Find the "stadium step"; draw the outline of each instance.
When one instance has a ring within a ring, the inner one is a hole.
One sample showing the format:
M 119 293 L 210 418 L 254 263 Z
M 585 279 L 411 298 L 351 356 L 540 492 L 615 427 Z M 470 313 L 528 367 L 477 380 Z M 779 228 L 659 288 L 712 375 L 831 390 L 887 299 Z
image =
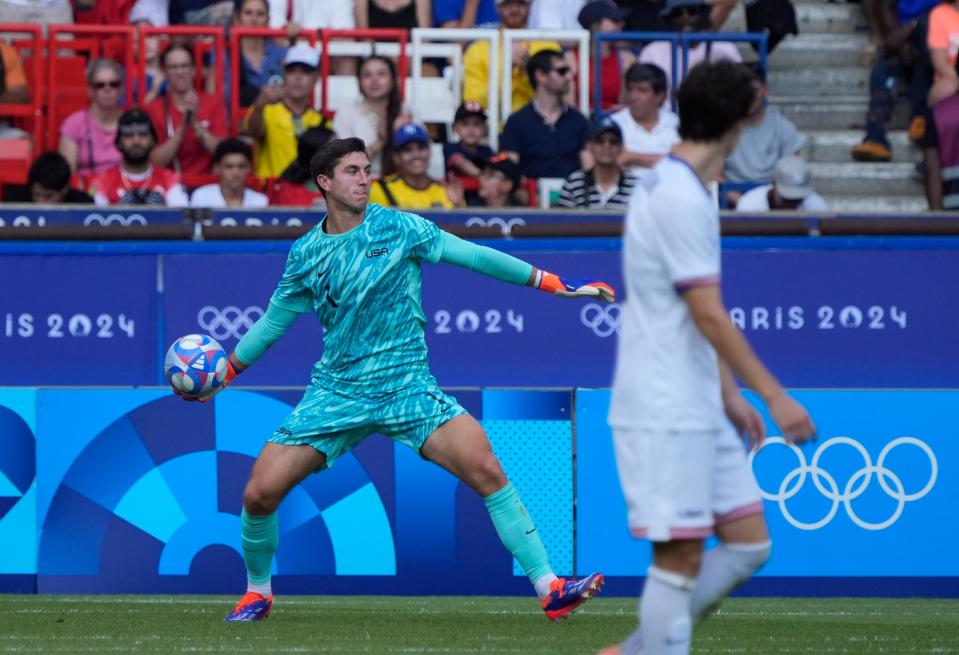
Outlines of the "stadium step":
M 923 192 L 921 180 L 917 176 L 915 164 L 907 162 L 875 163 L 862 163 L 854 162 L 844 163 L 828 162 L 824 163 L 815 161 L 810 164 L 814 189 L 822 195 L 833 195 L 856 196 L 863 198 L 875 196 L 921 196 Z
M 770 96 L 769 103 L 797 125 L 800 130 L 807 131 L 811 129 L 864 130 L 868 105 L 868 95 L 839 95 L 832 97 L 818 97 L 788 94 Z M 896 103 L 889 129 L 906 129 L 909 119 L 909 109 L 905 98 Z
M 781 68 L 772 66 L 768 75 L 768 83 L 772 95 L 802 95 L 811 97 L 828 98 L 835 95 L 868 95 L 870 71 L 863 66 L 839 66 L 826 68 L 815 65 L 804 65 L 799 68 Z
M 909 215 L 927 211 L 927 203 L 923 195 L 895 196 L 878 195 L 866 197 L 843 195 L 828 195 L 823 196 L 832 211 L 843 213 L 865 213 L 870 214 L 875 213 Z
M 820 70 L 824 67 L 858 67 L 864 63 L 869 40 L 867 34 L 849 34 L 837 39 L 835 34 L 805 33 L 801 31 L 797 37 L 790 37 L 781 42 L 769 57 L 770 65 L 778 70 L 787 70 L 799 68 L 811 68 Z
M 850 155 L 850 149 L 861 142 L 863 138 L 863 132 L 859 130 L 803 130 L 803 134 L 807 137 L 807 144 L 803 153 L 807 160 L 824 163 L 830 162 L 841 163 L 849 163 L 853 161 Z M 893 162 L 914 163 L 921 158 L 921 150 L 909 142 L 906 132 L 902 130 L 898 130 L 887 133 L 892 148 Z
M 826 2 L 813 0 L 798 2 L 795 5 L 799 30 L 801 34 L 826 33 L 846 36 L 859 32 L 867 32 L 868 24 L 860 5 L 856 4 Z

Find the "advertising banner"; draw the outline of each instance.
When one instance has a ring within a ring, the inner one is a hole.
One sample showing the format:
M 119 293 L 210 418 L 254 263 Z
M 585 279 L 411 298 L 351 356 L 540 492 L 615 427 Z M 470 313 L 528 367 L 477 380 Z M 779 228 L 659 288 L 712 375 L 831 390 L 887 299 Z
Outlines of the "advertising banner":
M 25 255 L 0 257 L 0 333 L 0 385 L 16 386 L 47 385 L 130 385 L 153 384 L 157 382 L 157 330 L 158 320 L 156 258 L 143 256 L 58 255 L 54 256 Z
M 959 565 L 948 549 L 938 547 L 959 538 L 959 528 L 951 518 L 953 500 L 959 492 L 959 477 L 950 473 L 959 465 L 959 391 L 920 391 L 844 390 L 840 391 L 795 391 L 793 396 L 808 408 L 818 428 L 818 439 L 798 447 L 783 442 L 769 416 L 764 415 L 770 439 L 750 457 L 774 543 L 772 558 L 758 575 L 769 577 L 833 577 L 880 578 L 941 576 L 959 580 Z M 650 562 L 650 543 L 633 539 L 627 527 L 625 502 L 619 484 L 610 431 L 606 424 L 609 390 L 581 390 L 577 392 L 577 564 L 580 574 L 602 565 L 610 575 L 643 576 Z
M 206 404 L 184 402 L 165 389 L 38 390 L 35 531 L 27 524 L 18 528 L 39 535 L 35 558 L 39 593 L 234 593 L 244 585 L 239 516 L 244 486 L 263 443 L 299 399 L 301 390 L 230 390 Z M 288 495 L 279 508 L 280 544 L 274 564 L 275 587 L 285 593 L 530 594 L 529 582 L 500 542 L 481 498 L 457 479 L 406 447 L 374 434 L 325 471 L 308 477 Z M 535 522 L 559 572 L 573 569 L 573 512 L 571 392 L 452 391 L 483 424 Z M 10 474 L 19 486 L 23 475 Z

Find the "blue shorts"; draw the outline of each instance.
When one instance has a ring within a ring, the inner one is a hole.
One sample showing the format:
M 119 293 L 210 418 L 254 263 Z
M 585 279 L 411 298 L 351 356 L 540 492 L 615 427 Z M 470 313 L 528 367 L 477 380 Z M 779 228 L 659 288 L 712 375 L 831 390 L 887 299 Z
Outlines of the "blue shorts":
M 375 397 L 348 396 L 311 383 L 301 400 L 268 440 L 281 445 L 308 445 L 327 456 L 326 468 L 331 467 L 337 458 L 350 450 L 367 436 L 374 433 L 383 434 L 419 452 L 426 440 L 437 428 L 466 411 L 454 398 L 442 392 L 433 382 L 403 388 L 393 393 Z

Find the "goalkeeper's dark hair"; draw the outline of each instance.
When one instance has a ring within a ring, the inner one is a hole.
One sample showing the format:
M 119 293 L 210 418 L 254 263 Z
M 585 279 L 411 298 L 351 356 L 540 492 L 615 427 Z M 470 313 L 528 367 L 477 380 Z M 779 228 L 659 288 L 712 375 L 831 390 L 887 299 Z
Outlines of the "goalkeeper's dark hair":
M 745 65 L 725 60 L 714 62 L 704 62 L 693 67 L 686 76 L 678 91 L 679 116 L 680 120 L 679 133 L 683 139 L 706 142 L 718 141 L 739 122 L 748 116 L 752 110 L 757 91 L 755 84 L 756 76 Z
M 321 175 L 332 178 L 335 167 L 346 156 L 355 152 L 362 152 L 368 156 L 365 143 L 360 138 L 353 137 L 342 139 L 332 139 L 320 148 L 312 158 L 310 162 L 310 172 L 314 181 Z

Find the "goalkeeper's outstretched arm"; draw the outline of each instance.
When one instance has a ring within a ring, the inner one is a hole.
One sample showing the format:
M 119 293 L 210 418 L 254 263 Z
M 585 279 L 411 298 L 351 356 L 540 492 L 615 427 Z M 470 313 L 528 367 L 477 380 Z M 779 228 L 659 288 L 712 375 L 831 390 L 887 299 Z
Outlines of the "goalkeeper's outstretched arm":
M 443 250 L 439 260 L 472 270 L 506 282 L 533 287 L 557 295 L 568 297 L 594 297 L 610 302 L 615 300 L 615 290 L 609 285 L 603 282 L 589 279 L 569 279 L 538 269 L 530 264 L 512 256 L 494 249 L 474 244 L 448 233 L 443 232 Z

